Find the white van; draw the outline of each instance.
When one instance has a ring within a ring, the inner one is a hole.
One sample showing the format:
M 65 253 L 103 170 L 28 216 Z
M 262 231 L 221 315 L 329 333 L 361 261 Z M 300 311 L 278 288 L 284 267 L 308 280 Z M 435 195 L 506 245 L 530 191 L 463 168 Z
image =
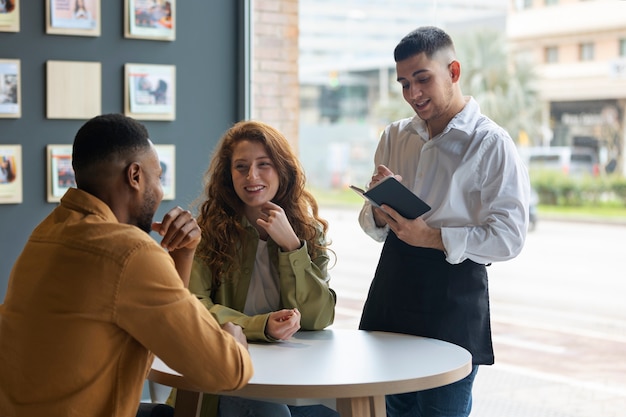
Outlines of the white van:
M 558 146 L 552 147 L 522 147 L 518 148 L 519 152 L 530 171 L 541 170 L 556 170 L 572 176 L 582 176 L 586 175 L 595 176 L 599 175 L 599 170 L 598 157 L 595 151 L 589 148 Z

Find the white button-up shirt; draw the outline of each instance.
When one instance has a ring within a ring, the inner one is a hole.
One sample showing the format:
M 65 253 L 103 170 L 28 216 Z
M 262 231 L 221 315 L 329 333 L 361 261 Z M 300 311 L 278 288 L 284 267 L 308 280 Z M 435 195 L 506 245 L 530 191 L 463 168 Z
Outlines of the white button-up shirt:
M 484 264 L 511 259 L 518 255 L 523 247 L 528 227 L 530 184 L 527 170 L 520 158 L 514 143 L 507 132 L 481 113 L 478 103 L 472 98 L 468 98 L 464 109 L 455 116 L 441 133 L 430 140 L 426 123 L 417 116 L 397 121 L 387 126 L 382 135 L 375 156 L 375 167 L 382 163 L 393 172 L 402 176 L 402 182 L 433 208 L 421 217 L 431 227 L 440 228 L 447 261 L 452 264 L 460 263 L 467 259 Z M 360 225 L 367 234 L 378 241 L 383 241 L 389 231 L 388 226 L 380 228 L 376 226 L 370 204 L 366 202 L 359 216 Z

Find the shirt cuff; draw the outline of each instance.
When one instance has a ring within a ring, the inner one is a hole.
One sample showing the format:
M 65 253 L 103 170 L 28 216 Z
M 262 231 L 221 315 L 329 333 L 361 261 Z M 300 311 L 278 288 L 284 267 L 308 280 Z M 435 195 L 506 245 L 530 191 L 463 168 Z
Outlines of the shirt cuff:
M 359 216 L 359 222 L 361 226 L 365 233 L 376 241 L 380 242 L 384 242 L 390 230 L 388 224 L 383 227 L 378 227 L 375 222 L 372 205 L 366 202 L 363 207 Z
M 467 247 L 467 233 L 465 228 L 461 227 L 456 228 L 441 228 L 441 235 L 447 262 L 451 264 L 459 264 L 468 258 L 464 255 Z

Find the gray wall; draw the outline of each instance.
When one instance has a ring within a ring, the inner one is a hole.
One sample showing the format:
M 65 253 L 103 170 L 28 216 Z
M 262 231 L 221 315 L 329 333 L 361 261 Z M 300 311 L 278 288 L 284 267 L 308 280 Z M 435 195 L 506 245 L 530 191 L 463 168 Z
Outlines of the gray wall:
M 225 130 L 243 115 L 241 111 L 241 57 L 243 0 L 177 1 L 177 18 L 176 40 L 172 42 L 125 39 L 123 35 L 123 1 L 102 0 L 101 5 L 101 37 L 45 35 L 45 1 L 21 2 L 21 30 L 17 33 L 0 32 L 0 59 L 21 59 L 22 117 L 18 119 L 0 119 L 0 144 L 22 144 L 23 204 L 0 204 L 0 304 L 4 299 L 10 270 L 32 230 L 56 205 L 46 202 L 46 144 L 72 144 L 74 135 L 85 120 L 46 120 L 45 95 L 45 61 L 50 60 L 97 61 L 102 62 L 102 113 L 123 112 L 123 67 L 125 63 L 144 63 L 176 65 L 177 86 L 176 121 L 144 121 L 155 144 L 176 144 L 176 200 L 163 202 L 156 217 L 161 216 L 174 205 L 188 207 L 201 191 L 201 180 L 214 145 Z

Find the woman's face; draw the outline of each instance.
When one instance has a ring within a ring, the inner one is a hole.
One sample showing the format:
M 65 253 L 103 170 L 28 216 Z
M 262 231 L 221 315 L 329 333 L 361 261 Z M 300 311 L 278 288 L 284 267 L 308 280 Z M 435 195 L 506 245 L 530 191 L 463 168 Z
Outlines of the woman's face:
M 234 187 L 237 195 L 248 208 L 259 208 L 264 204 L 274 198 L 278 190 L 279 184 L 279 177 L 273 162 L 268 155 L 266 150 L 263 144 L 254 141 L 242 140 L 234 146 L 231 164 L 231 173 Z

